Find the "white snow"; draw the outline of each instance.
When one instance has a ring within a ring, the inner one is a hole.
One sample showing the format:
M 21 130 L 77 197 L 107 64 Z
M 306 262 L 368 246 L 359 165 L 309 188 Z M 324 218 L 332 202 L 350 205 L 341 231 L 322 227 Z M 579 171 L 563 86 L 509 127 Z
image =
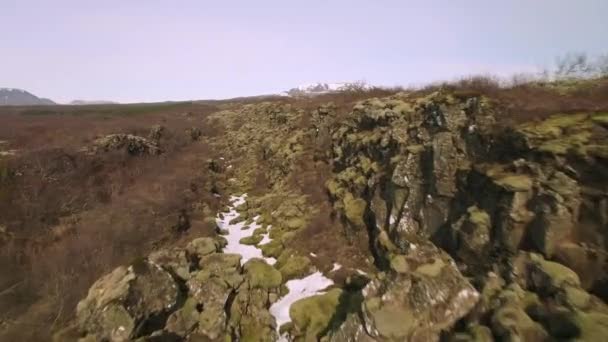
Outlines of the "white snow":
M 372 87 L 362 81 L 356 81 L 354 82 L 338 82 L 330 83 L 318 82 L 303 84 L 286 92 L 279 94 L 282 96 L 289 96 L 293 94 L 299 95 L 300 94 L 323 94 L 328 93 L 362 89 L 367 90 L 372 89 Z
M 289 293 L 270 306 L 269 312 L 275 317 L 277 325 L 277 329 L 282 325 L 290 321 L 289 310 L 290 306 L 295 302 L 301 299 L 315 295 L 323 294 L 322 290 L 333 284 L 332 280 L 325 277 L 322 273 L 318 271 L 304 278 L 291 280 L 286 283 Z
M 332 270 L 329 272 L 334 272 L 339 270 L 339 268 L 340 270 L 342 266 L 338 263 L 334 263 L 333 266 Z
M 223 214 L 223 218 L 217 217 L 216 221 L 219 227 L 227 230 L 229 234 L 224 236 L 228 243 L 224 249 L 224 253 L 233 253 L 242 255 L 241 264 L 243 264 L 253 258 L 260 258 L 265 260 L 268 264 L 273 265 L 276 263 L 276 258 L 265 258 L 260 249 L 254 246 L 239 243 L 241 239 L 253 235 L 253 231 L 260 226 L 254 222 L 249 229 L 245 229 L 245 222 L 230 224 L 230 221 L 239 216 L 238 212 L 236 210 L 237 207 L 245 202 L 246 194 L 240 196 L 231 196 L 230 200 L 233 204 L 229 207 L 229 211 Z
M 316 254 L 311 252 L 310 255 L 310 256 L 314 257 L 318 257 L 317 256 Z
M 263 237 L 261 241 L 260 241 L 258 245 L 263 245 L 268 243 L 272 241 L 273 240 L 269 238 L 269 233 L 265 233 L 267 234 L 263 234 L 262 237 Z
M 395 220 L 394 216 L 391 215 L 389 219 L 389 222 L 391 225 L 395 223 L 396 222 L 396 218 Z
M 367 275 L 367 273 L 361 270 L 358 269 L 356 270 L 357 272 L 358 273 L 362 275 Z

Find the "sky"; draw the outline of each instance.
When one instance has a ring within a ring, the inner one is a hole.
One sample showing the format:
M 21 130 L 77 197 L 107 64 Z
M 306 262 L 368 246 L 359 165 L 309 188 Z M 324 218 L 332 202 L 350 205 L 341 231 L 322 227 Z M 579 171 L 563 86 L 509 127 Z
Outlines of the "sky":
M 373 85 L 387 86 L 419 84 L 479 73 L 508 74 L 533 71 L 553 64 L 556 57 L 569 52 L 585 52 L 592 56 L 608 52 L 608 0 L 429 0 L 425 1 L 349 0 L 266 1 L 262 0 L 171 0 L 0 0 L 0 87 L 21 88 L 62 103 L 77 99 L 129 102 L 228 98 L 281 92 L 305 83 L 364 80 Z

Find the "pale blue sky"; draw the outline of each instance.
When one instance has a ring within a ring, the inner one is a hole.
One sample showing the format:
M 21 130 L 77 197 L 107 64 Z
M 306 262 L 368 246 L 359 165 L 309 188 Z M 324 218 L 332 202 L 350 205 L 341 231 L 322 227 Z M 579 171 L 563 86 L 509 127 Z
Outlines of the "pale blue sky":
M 482 72 L 508 73 L 528 70 L 553 63 L 555 57 L 569 51 L 584 51 L 593 56 L 608 50 L 608 0 L 501 0 L 369 1 L 313 0 L 303 1 L 103 0 L 0 0 L 0 87 L 17 87 L 60 102 L 76 99 L 102 99 L 126 102 L 221 98 L 278 92 L 307 82 L 364 80 L 377 85 L 408 85 Z

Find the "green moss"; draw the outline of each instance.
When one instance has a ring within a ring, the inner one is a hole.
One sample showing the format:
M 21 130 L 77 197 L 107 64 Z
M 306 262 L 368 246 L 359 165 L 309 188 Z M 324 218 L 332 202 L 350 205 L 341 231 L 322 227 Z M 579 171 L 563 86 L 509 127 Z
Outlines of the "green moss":
M 472 223 L 477 226 L 490 227 L 491 223 L 489 215 L 483 210 L 480 209 L 476 206 L 472 206 L 467 209 L 467 210 L 469 217 L 469 221 Z
M 574 271 L 567 267 L 556 262 L 545 260 L 541 255 L 532 254 L 531 258 L 535 263 L 540 271 L 546 275 L 551 281 L 551 285 L 557 288 L 561 288 L 565 286 L 565 285 L 580 286 L 580 280 L 578 276 Z
M 344 194 L 344 189 L 340 187 L 340 184 L 335 179 L 331 179 L 327 181 L 325 185 L 331 195 L 335 197 L 340 197 Z
M 410 271 L 409 266 L 406 259 L 404 255 L 393 255 L 390 259 L 390 267 L 395 271 L 399 273 L 406 273 Z
M 279 239 L 274 239 L 269 242 L 269 243 L 258 246 L 261 250 L 263 255 L 266 257 L 277 257 L 280 255 L 284 248 L 283 244 L 281 243 Z
M 578 312 L 575 316 L 574 321 L 580 331 L 580 336 L 575 340 L 588 342 L 601 341 L 605 340 L 608 335 L 608 315 L 602 313 L 594 312 L 586 313 L 582 312 Z
M 491 330 L 487 327 L 483 325 L 475 324 L 467 328 L 470 333 L 474 342 L 493 342 L 494 340 Z
M 367 207 L 367 203 L 363 199 L 359 198 L 355 198 L 351 193 L 347 193 L 343 201 L 344 205 L 344 209 L 346 217 L 350 222 L 356 226 L 361 227 L 365 227 L 363 216 Z
M 249 281 L 250 285 L 255 288 L 263 288 L 265 289 L 276 288 L 280 286 L 282 282 L 282 277 L 281 273 L 271 266 L 267 264 L 264 260 L 258 259 L 252 259 L 243 265 L 246 275 L 246 276 Z
M 564 129 L 569 128 L 573 128 L 580 125 L 585 122 L 588 117 L 586 114 L 571 114 L 569 115 L 555 115 L 539 123 L 535 122 L 521 125 L 519 127 L 524 134 L 531 137 L 549 139 L 554 139 L 559 138 L 562 134 Z
M 280 240 L 283 245 L 285 245 L 290 241 L 294 239 L 296 235 L 296 232 L 285 232 L 280 236 Z
M 274 341 L 270 327 L 260 322 L 254 317 L 245 316 L 241 319 L 240 324 L 240 328 L 241 336 L 240 341 L 245 342 L 270 342 Z
M 239 240 L 239 243 L 247 245 L 257 245 L 263 238 L 263 236 L 254 234 L 254 235 L 247 237 L 245 237 Z
M 599 114 L 594 114 L 591 118 L 594 123 L 605 125 L 608 125 L 608 113 L 597 113 Z
M 286 261 L 279 269 L 283 277 L 284 282 L 285 281 L 302 277 L 308 273 L 310 269 L 311 263 L 310 259 L 304 256 L 290 256 Z
M 493 180 L 495 183 L 500 186 L 511 191 L 519 192 L 520 191 L 527 191 L 531 190 L 532 186 L 532 180 L 530 176 L 521 174 L 504 174 Z
M 587 144 L 587 145 L 579 147 L 578 151 L 580 155 L 587 155 L 595 157 L 603 158 L 604 159 L 608 159 L 608 144 L 604 145 L 592 144 Z
M 262 235 L 267 233 L 267 229 L 262 227 L 258 228 L 256 228 L 253 232 L 254 235 Z
M 218 251 L 218 243 L 211 238 L 207 237 L 202 238 L 198 238 L 193 240 L 187 245 L 186 250 L 191 254 L 195 254 L 201 257 Z
M 564 290 L 565 298 L 568 304 L 572 305 L 572 306 L 577 308 L 582 309 L 586 308 L 589 304 L 591 299 L 591 295 L 582 289 L 577 287 L 571 286 L 567 286 Z
M 425 149 L 424 145 L 408 145 L 406 148 L 407 151 L 414 154 L 418 154 L 424 151 Z
M 579 152 L 589 141 L 592 135 L 591 131 L 582 131 L 574 134 L 567 135 L 560 138 L 547 141 L 539 145 L 538 148 L 539 151 L 551 153 L 559 155 L 564 155 L 570 152 Z
M 552 116 L 542 122 L 539 126 L 544 127 L 556 127 L 565 128 L 577 126 L 587 120 L 589 116 L 588 114 L 581 113 L 579 114 L 560 114 Z
M 416 268 L 415 273 L 431 277 L 437 277 L 441 272 L 445 264 L 440 258 L 434 258 L 433 263 L 425 264 L 424 264 Z
M 294 335 L 298 337 L 303 337 L 307 341 L 314 341 L 321 337 L 322 333 L 329 327 L 333 316 L 336 314 L 342 293 L 341 289 L 333 289 L 324 294 L 309 297 L 296 301 L 290 308 L 289 312 L 293 325 Z
M 545 330 L 537 323 L 530 318 L 523 309 L 513 305 L 508 305 L 500 308 L 495 312 L 492 318 L 493 331 L 506 340 L 531 340 L 529 341 L 545 340 L 548 336 Z
M 302 228 L 306 225 L 306 221 L 303 218 L 299 217 L 293 217 L 286 221 L 286 227 L 290 230 L 297 230 Z

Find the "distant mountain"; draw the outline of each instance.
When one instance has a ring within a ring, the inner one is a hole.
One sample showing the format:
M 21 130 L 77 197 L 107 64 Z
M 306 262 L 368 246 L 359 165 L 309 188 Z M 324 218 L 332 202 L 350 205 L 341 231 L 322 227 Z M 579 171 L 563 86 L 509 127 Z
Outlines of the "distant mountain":
M 327 83 L 318 82 L 302 85 L 298 87 L 290 89 L 289 91 L 283 93 L 284 96 L 311 96 L 330 93 L 340 92 L 345 91 L 362 90 L 366 90 L 372 87 L 366 84 L 367 83 L 360 81 L 355 82 Z
M 44 98 L 40 98 L 24 90 L 12 88 L 0 88 L 0 105 L 18 106 L 21 105 L 52 105 L 56 104 L 52 100 Z
M 71 102 L 68 104 L 73 105 L 95 105 L 114 104 L 118 104 L 117 102 L 101 100 L 75 100 Z

